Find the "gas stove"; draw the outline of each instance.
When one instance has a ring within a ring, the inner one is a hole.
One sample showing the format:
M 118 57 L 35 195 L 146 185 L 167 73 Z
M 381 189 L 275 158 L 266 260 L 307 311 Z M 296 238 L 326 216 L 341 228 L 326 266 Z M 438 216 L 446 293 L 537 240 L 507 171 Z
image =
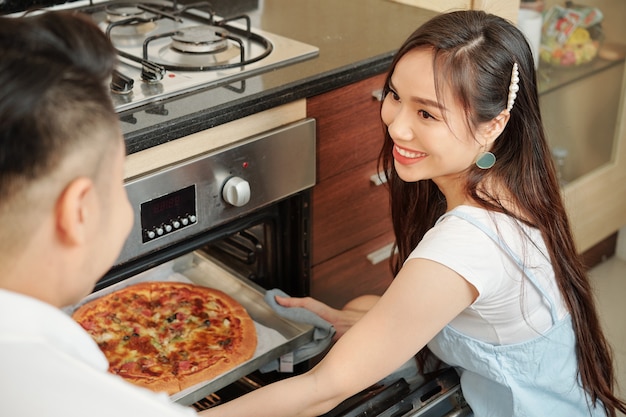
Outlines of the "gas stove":
M 120 63 L 111 83 L 112 98 L 117 112 L 132 110 L 144 105 L 218 86 L 224 86 L 235 91 L 245 89 L 245 78 L 317 56 L 320 52 L 317 47 L 252 27 L 250 17 L 244 14 L 225 18 L 217 16 L 210 2 L 206 1 L 181 5 L 176 1 L 92 1 L 86 2 L 79 1 L 53 7 L 76 10 L 90 15 L 107 35 L 118 50 Z

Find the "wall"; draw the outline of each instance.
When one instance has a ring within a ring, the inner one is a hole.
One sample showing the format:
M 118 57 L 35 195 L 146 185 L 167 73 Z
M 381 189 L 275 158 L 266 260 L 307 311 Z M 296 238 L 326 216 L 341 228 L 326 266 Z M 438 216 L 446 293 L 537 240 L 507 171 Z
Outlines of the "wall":
M 518 7 L 520 0 L 508 0 L 504 1 L 500 0 L 391 0 L 410 5 L 440 12 L 462 9 L 481 9 L 502 16 L 516 22 L 517 16 L 516 11 Z

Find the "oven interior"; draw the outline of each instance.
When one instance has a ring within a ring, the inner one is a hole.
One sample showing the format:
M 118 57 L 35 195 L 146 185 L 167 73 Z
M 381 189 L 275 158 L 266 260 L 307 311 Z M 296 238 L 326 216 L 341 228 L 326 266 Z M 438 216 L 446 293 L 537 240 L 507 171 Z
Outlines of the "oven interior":
M 95 285 L 95 292 L 155 268 L 164 263 L 196 251 L 229 273 L 239 278 L 248 280 L 266 290 L 278 287 L 293 296 L 304 296 L 310 293 L 309 215 L 310 190 L 303 190 L 285 199 L 222 225 L 190 237 L 137 258 L 117 264 Z

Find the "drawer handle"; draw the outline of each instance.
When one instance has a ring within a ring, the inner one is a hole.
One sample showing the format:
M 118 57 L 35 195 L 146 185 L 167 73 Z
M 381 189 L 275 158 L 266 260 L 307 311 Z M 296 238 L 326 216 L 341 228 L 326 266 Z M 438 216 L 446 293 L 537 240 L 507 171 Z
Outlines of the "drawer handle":
M 368 260 L 372 265 L 376 265 L 383 261 L 387 260 L 391 257 L 392 253 L 392 248 L 395 244 L 392 242 L 372 252 L 366 256 Z M 396 247 L 392 254 L 398 254 Z
M 380 102 L 382 102 L 384 98 L 383 93 L 383 89 L 378 89 L 373 91 L 372 92 L 372 97 L 376 100 Z
M 387 177 L 383 174 L 385 173 L 382 172 L 371 175 L 370 180 L 375 186 L 379 186 L 386 183 L 387 181 Z

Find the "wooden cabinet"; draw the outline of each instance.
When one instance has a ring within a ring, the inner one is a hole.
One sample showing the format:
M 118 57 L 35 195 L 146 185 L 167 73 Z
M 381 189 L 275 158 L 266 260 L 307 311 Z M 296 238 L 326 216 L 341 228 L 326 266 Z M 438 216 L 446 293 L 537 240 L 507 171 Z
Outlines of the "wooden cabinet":
M 380 102 L 371 93 L 382 88 L 384 81 L 384 73 L 327 93 L 312 97 L 307 100 L 307 116 L 317 120 L 317 184 L 313 190 L 312 201 L 312 271 L 311 296 L 338 308 L 354 297 L 365 293 L 381 294 L 389 284 L 392 278 L 384 252 L 393 241 L 389 210 L 388 192 L 383 185 L 376 185 L 372 179 L 377 178 L 377 160 L 383 139 L 383 128 L 380 118 Z
M 313 296 L 334 307 L 339 308 L 358 295 L 369 294 L 382 294 L 391 282 L 392 276 L 389 267 L 388 259 L 384 256 L 384 252 L 389 253 L 390 249 L 389 244 L 395 240 L 390 226 L 387 232 L 379 236 L 367 240 L 363 243 L 315 266 L 313 270 Z M 373 255 L 381 255 L 377 262 L 371 260 Z

